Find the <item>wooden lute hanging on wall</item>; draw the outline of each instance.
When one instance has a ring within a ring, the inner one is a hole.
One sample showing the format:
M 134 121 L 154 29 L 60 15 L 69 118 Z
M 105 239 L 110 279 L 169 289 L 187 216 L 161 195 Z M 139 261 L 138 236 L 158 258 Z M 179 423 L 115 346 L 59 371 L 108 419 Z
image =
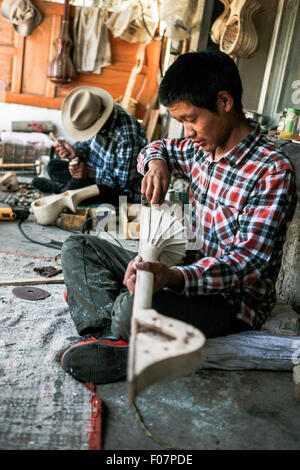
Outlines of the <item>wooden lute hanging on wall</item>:
M 71 56 L 71 52 L 73 44 L 70 33 L 70 6 L 69 4 L 70 0 L 65 0 L 64 7 L 64 12 L 61 18 L 61 25 L 60 34 L 55 42 L 57 49 L 57 55 L 49 64 L 47 77 L 58 86 L 69 84 L 73 80 L 75 79 L 76 73 L 74 64 Z

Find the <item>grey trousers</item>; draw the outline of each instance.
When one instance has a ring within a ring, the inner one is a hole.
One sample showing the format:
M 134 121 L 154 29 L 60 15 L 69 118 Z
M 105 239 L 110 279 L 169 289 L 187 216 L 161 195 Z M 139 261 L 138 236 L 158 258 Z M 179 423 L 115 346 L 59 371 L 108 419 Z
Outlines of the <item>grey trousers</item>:
M 62 265 L 67 291 L 70 313 L 79 334 L 83 335 L 101 331 L 110 326 L 113 335 L 128 341 L 130 334 L 130 325 L 132 310 L 133 298 L 123 284 L 123 278 L 129 261 L 135 257 L 136 253 L 129 251 L 107 241 L 99 239 L 93 235 L 80 234 L 71 236 L 63 243 L 62 254 Z M 152 307 L 162 314 L 187 322 L 200 329 L 207 338 L 225 335 L 247 330 L 252 328 L 237 319 L 235 314 L 231 311 L 226 299 L 221 295 L 206 295 L 187 298 L 183 295 L 178 295 L 167 289 L 165 289 L 153 295 L 152 302 Z

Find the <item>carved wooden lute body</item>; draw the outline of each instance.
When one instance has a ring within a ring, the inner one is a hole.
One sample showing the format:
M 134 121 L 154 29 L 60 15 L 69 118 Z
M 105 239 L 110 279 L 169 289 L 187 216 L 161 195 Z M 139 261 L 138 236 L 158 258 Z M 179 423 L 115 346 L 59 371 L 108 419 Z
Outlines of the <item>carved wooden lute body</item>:
M 212 26 L 210 35 L 212 40 L 216 43 L 218 43 L 221 51 L 233 57 L 249 58 L 255 53 L 258 47 L 258 38 L 253 21 L 254 16 L 262 9 L 258 0 L 220 0 L 224 5 L 224 11 L 216 20 Z
M 133 405 L 136 396 L 145 388 L 163 379 L 170 379 L 193 372 L 201 367 L 203 360 L 203 349 L 205 338 L 201 331 L 186 323 L 160 314 L 151 308 L 153 292 L 153 286 L 154 274 L 146 271 L 137 271 L 129 347 L 129 354 L 127 378 L 128 382 L 129 402 Z M 176 213 L 179 206 L 175 204 L 169 206 L 165 203 L 161 206 L 142 206 L 140 217 L 140 233 L 139 254 L 144 261 L 159 261 L 171 266 L 177 263 L 183 258 L 186 248 L 187 240 L 184 227 Z
M 71 51 L 73 46 L 73 42 L 70 35 L 70 0 L 65 0 L 64 5 L 64 12 L 61 18 L 61 24 L 60 35 L 55 41 L 57 48 L 57 53 L 54 59 L 49 64 L 47 77 L 58 86 L 60 86 L 68 84 L 75 79 L 76 73 L 75 68 L 71 54 Z

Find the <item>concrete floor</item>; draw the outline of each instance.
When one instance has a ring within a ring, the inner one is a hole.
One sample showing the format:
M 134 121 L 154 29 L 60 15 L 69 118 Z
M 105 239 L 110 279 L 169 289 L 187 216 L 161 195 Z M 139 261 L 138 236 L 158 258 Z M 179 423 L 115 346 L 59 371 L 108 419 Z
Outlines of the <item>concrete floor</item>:
M 271 450 L 300 450 L 300 403 L 296 401 L 293 395 L 292 372 L 250 371 L 229 371 L 201 370 L 193 374 L 170 381 L 160 383 L 149 388 L 138 397 L 137 403 L 146 424 L 159 439 L 172 446 L 188 450 L 231 450 L 262 449 Z M 134 411 L 128 405 L 126 381 L 96 387 L 103 403 L 103 446 L 105 450 L 164 450 L 163 446 L 159 445 L 146 435 L 137 420 Z M 1 222 L 0 229 L 1 250 L 39 255 L 55 255 L 56 251 L 27 241 L 19 231 L 16 222 Z M 27 234 L 37 240 L 48 241 L 52 239 L 63 241 L 70 234 L 55 227 L 46 227 L 38 226 L 32 216 L 23 224 Z M 126 247 L 135 249 L 131 241 Z

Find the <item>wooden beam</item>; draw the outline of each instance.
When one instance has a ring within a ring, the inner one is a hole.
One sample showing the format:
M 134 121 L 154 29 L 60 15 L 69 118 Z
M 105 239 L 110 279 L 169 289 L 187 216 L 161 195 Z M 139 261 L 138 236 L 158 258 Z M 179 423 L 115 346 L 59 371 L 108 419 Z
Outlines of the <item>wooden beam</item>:
M 64 278 L 62 277 L 56 277 L 51 278 L 24 278 L 14 279 L 0 280 L 0 286 L 18 286 L 29 285 L 50 284 L 59 284 L 64 283 Z

